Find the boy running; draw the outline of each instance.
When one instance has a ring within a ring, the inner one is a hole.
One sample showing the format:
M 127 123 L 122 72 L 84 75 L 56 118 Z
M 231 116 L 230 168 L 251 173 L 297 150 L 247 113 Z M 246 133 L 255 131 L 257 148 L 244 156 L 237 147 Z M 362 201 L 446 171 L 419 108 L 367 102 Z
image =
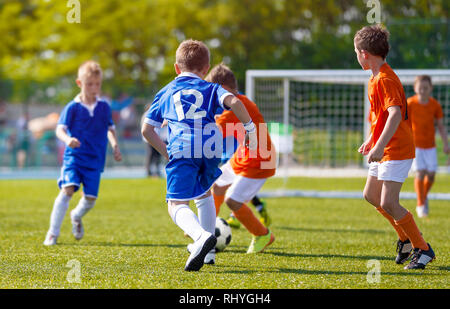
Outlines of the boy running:
M 55 201 L 50 220 L 50 228 L 45 238 L 44 245 L 56 245 L 61 225 L 73 194 L 83 185 L 83 195 L 75 209 L 71 211 L 72 232 L 76 240 L 80 240 L 84 235 L 84 230 L 81 218 L 94 207 L 98 194 L 101 175 L 104 169 L 108 140 L 113 150 L 114 159 L 120 162 L 122 158 L 115 133 L 115 128 L 113 123 L 111 109 L 108 103 L 100 98 L 102 79 L 102 71 L 99 64 L 93 61 L 87 61 L 79 67 L 76 83 L 81 88 L 81 93 L 75 97 L 73 101 L 66 105 L 61 113 L 56 130 L 56 136 L 66 144 L 60 178 L 58 180 L 60 192 Z
M 435 122 L 443 142 L 443 149 L 444 153 L 449 154 L 450 150 L 448 143 L 447 132 L 443 120 L 444 115 L 441 106 L 437 100 L 431 97 L 432 89 L 432 84 L 431 77 L 427 75 L 421 75 L 416 77 L 414 85 L 414 90 L 416 94 L 408 99 L 408 109 L 412 124 L 412 129 L 415 146 L 415 153 L 416 157 L 413 162 L 413 169 L 416 173 L 414 184 L 417 197 L 417 204 L 416 211 L 419 218 L 428 216 L 429 212 L 429 206 L 427 196 L 434 182 L 438 165 L 435 138 Z
M 365 26 L 355 34 L 354 41 L 355 52 L 359 63 L 364 70 L 372 70 L 372 75 L 368 87 L 368 94 L 371 106 L 370 110 L 371 130 L 370 136 L 361 146 L 358 151 L 367 158 L 369 165 L 369 171 L 364 191 L 364 198 L 376 208 L 378 212 L 387 218 L 396 231 L 399 237 L 397 244 L 398 255 L 395 263 L 402 264 L 408 259 L 413 248 L 413 259 L 404 269 L 424 269 L 426 265 L 434 259 L 435 255 L 431 247 L 424 239 L 415 222 L 411 213 L 400 205 L 399 200 L 400 191 L 403 183 L 407 176 L 414 157 L 414 145 L 410 121 L 408 118 L 407 103 L 402 84 L 396 74 L 386 62 L 386 57 L 389 51 L 388 31 L 380 26 Z
M 264 119 L 255 103 L 251 102 L 246 96 L 238 94 L 237 82 L 233 73 L 227 66 L 220 64 L 212 69 L 206 78 L 207 81 L 213 82 L 219 84 L 238 98 L 243 102 L 257 128 L 258 136 L 258 150 L 256 154 L 252 154 L 242 141 L 233 156 L 226 164 L 221 167 L 222 174 L 213 186 L 213 193 L 217 214 L 219 213 L 220 207 L 224 201 L 232 211 L 234 216 L 240 221 L 253 236 L 251 243 L 248 249 L 247 253 L 256 253 L 261 252 L 275 240 L 273 233 L 259 221 L 250 208 L 246 205 L 257 193 L 261 188 L 267 179 L 275 174 L 275 149 L 272 144 Z M 225 137 L 236 132 L 229 129 L 240 122 L 235 115 L 229 111 L 225 111 L 217 118 L 216 123 L 221 129 Z M 237 137 L 239 141 L 239 133 Z
M 175 79 L 158 92 L 147 114 L 142 129 L 142 133 L 145 139 L 169 161 L 166 167 L 167 181 L 167 190 L 166 199 L 168 203 L 168 211 L 175 224 L 195 241 L 189 247 L 190 254 L 185 266 L 185 271 L 199 271 L 205 262 L 213 264 L 215 260 L 214 248 L 217 240 L 214 235 L 216 218 L 214 201 L 209 190 L 221 173 L 219 167 L 221 152 L 212 156 L 208 148 L 215 129 L 220 143 L 223 139 L 215 124 L 214 117 L 218 108 L 231 109 L 244 125 L 251 149 L 256 149 L 257 145 L 255 126 L 241 101 L 231 93 L 227 91 L 219 85 L 207 82 L 203 80 L 210 67 L 210 53 L 206 45 L 200 41 L 186 40 L 180 44 L 176 52 L 175 70 L 178 75 Z M 158 136 L 155 131 L 155 127 L 160 127 L 165 119 L 168 123 L 169 136 L 167 146 Z M 189 207 L 189 200 L 194 200 L 198 213 L 198 218 Z

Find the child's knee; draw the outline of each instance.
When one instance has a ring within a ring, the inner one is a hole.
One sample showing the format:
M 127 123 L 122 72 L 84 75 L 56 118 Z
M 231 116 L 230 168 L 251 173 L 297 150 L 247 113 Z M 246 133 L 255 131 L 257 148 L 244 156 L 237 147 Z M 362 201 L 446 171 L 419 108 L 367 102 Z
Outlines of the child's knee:
M 75 191 L 75 187 L 73 186 L 66 186 L 68 187 L 63 187 L 61 190 L 64 194 L 70 197 L 72 197 Z
M 234 211 L 238 211 L 242 206 L 242 203 L 235 201 L 229 197 L 225 199 L 225 202 L 230 209 L 230 210 Z
M 364 199 L 371 204 L 376 207 L 380 206 L 380 197 L 375 195 L 367 190 L 364 190 L 363 195 Z

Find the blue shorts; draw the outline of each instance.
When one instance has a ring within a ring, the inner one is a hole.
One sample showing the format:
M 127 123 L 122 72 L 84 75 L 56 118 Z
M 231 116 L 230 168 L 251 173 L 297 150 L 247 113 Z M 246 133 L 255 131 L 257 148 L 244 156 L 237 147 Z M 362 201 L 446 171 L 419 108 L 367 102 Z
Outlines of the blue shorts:
M 182 201 L 187 200 L 192 200 L 200 197 L 209 191 L 209 190 L 222 173 L 219 167 L 221 160 L 220 158 L 205 159 L 205 158 L 181 158 L 170 160 L 166 167 L 167 181 L 167 191 L 166 200 L 178 200 Z
M 61 169 L 61 174 L 58 180 L 58 184 L 59 188 L 70 186 L 75 186 L 75 193 L 80 187 L 83 183 L 83 191 L 85 196 L 97 198 L 99 189 L 101 175 L 101 171 L 97 169 L 92 169 L 71 165 L 69 166 L 63 166 Z

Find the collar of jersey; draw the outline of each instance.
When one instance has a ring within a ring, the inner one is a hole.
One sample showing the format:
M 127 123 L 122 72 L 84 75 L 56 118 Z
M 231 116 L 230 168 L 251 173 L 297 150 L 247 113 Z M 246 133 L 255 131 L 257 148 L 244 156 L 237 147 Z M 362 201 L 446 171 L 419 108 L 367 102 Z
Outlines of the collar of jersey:
M 81 104 L 81 105 L 87 109 L 91 117 L 93 117 L 95 108 L 100 100 L 100 97 L 97 96 L 96 98 L 96 102 L 92 105 L 89 105 L 85 104 L 81 101 L 80 94 L 79 94 L 74 98 L 74 102 Z
M 176 78 L 187 77 L 189 77 L 201 79 L 202 78 L 197 75 L 193 73 L 189 72 L 183 72 L 179 74 Z

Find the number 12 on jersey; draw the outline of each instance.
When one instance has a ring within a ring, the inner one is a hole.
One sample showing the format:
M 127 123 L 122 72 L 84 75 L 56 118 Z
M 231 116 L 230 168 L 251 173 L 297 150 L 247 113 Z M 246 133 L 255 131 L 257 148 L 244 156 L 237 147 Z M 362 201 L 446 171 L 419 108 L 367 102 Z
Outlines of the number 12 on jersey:
M 184 89 L 179 91 L 173 95 L 173 98 L 177 116 L 179 122 L 184 119 L 198 119 L 202 118 L 206 116 L 206 111 L 204 110 L 196 111 L 202 106 L 203 102 L 203 97 L 202 93 L 194 89 Z M 195 103 L 191 104 L 189 110 L 184 114 L 183 106 L 181 100 L 181 96 L 188 96 L 192 94 L 195 98 Z

